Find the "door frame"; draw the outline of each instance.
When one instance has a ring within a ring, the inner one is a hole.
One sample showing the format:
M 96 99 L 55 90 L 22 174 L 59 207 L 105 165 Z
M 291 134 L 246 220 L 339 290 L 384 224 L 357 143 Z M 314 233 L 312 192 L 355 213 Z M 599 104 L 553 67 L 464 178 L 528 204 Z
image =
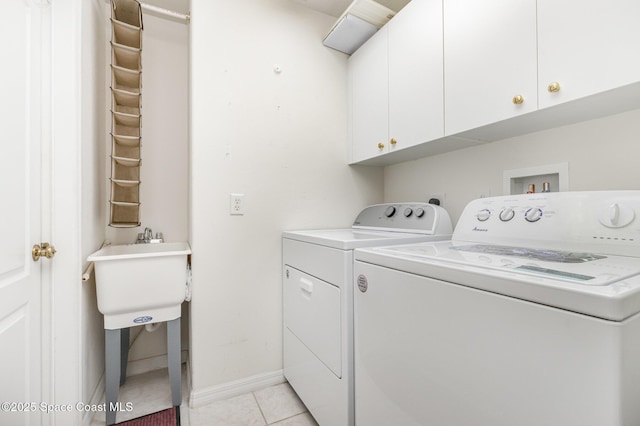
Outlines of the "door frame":
M 81 112 L 82 86 L 81 73 L 82 21 L 82 0 L 33 0 L 49 10 L 50 16 L 50 73 L 43 72 L 49 91 L 49 122 L 45 124 L 44 134 L 50 136 L 43 154 L 43 199 L 42 230 L 44 241 L 51 241 L 58 251 L 49 268 L 44 268 L 42 279 L 43 297 L 43 348 L 49 349 L 43 365 L 43 400 L 56 404 L 72 404 L 74 409 L 69 412 L 59 411 L 43 416 L 44 424 L 55 425 L 81 425 L 84 413 L 75 409 L 77 403 L 83 402 L 82 387 L 83 374 L 82 359 L 82 324 L 81 287 L 82 283 L 81 236 L 81 145 L 82 116 Z

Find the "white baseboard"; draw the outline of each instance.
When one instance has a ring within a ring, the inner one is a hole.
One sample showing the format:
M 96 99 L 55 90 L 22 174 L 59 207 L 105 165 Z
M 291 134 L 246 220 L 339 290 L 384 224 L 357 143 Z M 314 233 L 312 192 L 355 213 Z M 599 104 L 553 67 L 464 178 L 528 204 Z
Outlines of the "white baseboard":
M 278 370 L 272 372 L 260 374 L 236 381 L 226 383 L 197 391 L 192 389 L 190 394 L 189 403 L 190 408 L 195 408 L 203 406 L 213 402 L 262 389 L 266 387 L 286 382 L 283 374 L 283 370 Z

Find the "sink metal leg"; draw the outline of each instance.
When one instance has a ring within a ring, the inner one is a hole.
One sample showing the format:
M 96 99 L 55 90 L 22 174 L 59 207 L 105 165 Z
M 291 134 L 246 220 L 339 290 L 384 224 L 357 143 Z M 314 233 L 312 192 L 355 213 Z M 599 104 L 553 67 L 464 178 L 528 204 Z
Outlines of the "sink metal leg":
M 115 424 L 118 404 L 119 387 L 125 383 L 128 357 L 130 329 L 126 328 L 113 330 L 105 329 L 105 385 L 106 425 L 110 426 Z
M 116 412 L 115 407 L 118 397 L 120 383 L 121 369 L 121 330 L 118 329 L 114 330 L 105 329 L 105 382 L 106 426 L 114 425 L 116 420 Z
M 182 401 L 181 376 L 181 335 L 180 318 L 178 318 L 167 322 L 167 341 L 168 363 L 169 375 L 171 390 L 173 406 L 178 407 L 180 406 Z
M 130 328 L 124 328 L 120 330 L 120 385 L 124 385 L 126 378 L 126 374 L 128 362 L 129 345 L 130 333 Z

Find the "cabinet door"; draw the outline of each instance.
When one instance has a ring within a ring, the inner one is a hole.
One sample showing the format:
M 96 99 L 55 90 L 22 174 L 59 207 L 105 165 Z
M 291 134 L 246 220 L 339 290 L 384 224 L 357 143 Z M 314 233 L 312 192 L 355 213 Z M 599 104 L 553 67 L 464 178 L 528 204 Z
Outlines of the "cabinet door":
M 640 2 L 636 0 L 538 0 L 539 82 L 539 103 L 541 108 L 622 86 L 640 80 Z M 558 92 L 552 93 L 548 91 L 548 85 L 553 82 L 557 82 L 561 88 Z
M 439 138 L 444 135 L 443 86 L 443 65 L 442 0 L 413 0 L 387 24 L 389 33 L 389 138 L 394 138 L 397 144 L 390 144 L 390 150 L 400 149 Z
M 355 52 L 349 59 L 349 82 L 351 97 L 351 162 L 362 161 L 388 151 L 388 31 L 386 26 L 378 31 L 375 35 Z M 382 149 L 378 147 L 379 143 L 385 145 Z
M 444 0 L 444 62 L 445 84 L 445 134 L 449 135 L 496 122 L 537 109 L 536 4 L 536 0 Z M 518 95 L 523 97 L 522 104 L 513 104 L 513 98 Z

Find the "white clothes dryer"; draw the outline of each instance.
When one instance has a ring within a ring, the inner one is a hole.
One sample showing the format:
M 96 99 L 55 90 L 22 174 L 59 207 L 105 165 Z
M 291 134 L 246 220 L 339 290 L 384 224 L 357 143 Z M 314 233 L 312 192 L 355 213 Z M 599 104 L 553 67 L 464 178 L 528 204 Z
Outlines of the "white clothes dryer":
M 353 329 L 353 252 L 354 248 L 450 239 L 452 231 L 451 220 L 446 210 L 436 205 L 421 203 L 395 203 L 369 206 L 359 213 L 350 229 L 333 229 L 283 232 L 284 375 L 319 424 L 329 426 L 354 426 Z
M 607 191 L 532 194 L 479 199 L 467 204 L 450 241 L 356 249 L 354 310 L 356 423 L 369 426 L 396 424 L 408 425 L 543 426 L 606 426 L 640 425 L 640 240 L 640 191 Z

